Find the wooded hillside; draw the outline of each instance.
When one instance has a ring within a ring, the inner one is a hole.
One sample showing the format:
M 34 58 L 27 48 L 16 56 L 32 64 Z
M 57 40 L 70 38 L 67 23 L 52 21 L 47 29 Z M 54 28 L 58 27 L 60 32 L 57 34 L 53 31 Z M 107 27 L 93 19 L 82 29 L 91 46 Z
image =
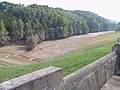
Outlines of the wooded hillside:
M 38 36 L 41 40 L 56 39 L 67 37 L 73 35 L 85 34 L 89 32 L 95 32 L 107 30 L 114 30 L 116 25 L 115 24 L 110 22 L 109 20 L 95 14 L 91 12 L 87 11 L 82 11 L 78 10 L 74 11 L 64 10 L 60 8 L 54 8 L 46 6 L 43 6 L 35 4 L 26 6 L 19 4 L 14 4 L 6 2 L 1 2 L 0 5 L 0 33 L 4 34 L 5 33 L 12 37 L 15 35 L 19 34 L 23 34 L 18 36 L 21 38 L 22 38 L 26 36 L 26 34 L 30 33 L 35 35 L 35 33 L 39 34 Z

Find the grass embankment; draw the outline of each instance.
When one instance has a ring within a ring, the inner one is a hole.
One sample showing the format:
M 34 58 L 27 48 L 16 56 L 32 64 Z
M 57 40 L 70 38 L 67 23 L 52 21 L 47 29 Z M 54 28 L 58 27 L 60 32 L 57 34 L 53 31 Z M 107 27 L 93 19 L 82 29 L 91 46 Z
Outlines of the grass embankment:
M 29 65 L 17 66 L 11 66 L 3 67 L 5 66 L 0 66 L 0 82 L 11 79 L 12 78 L 20 76 L 37 70 L 50 66 L 54 66 L 62 68 L 63 72 L 62 73 L 63 76 L 65 76 L 85 66 L 89 64 L 102 57 L 112 51 L 111 50 L 111 49 L 115 42 L 117 36 L 118 37 L 120 34 L 120 33 L 117 33 L 108 35 L 104 36 L 97 37 L 101 39 L 95 42 L 97 43 L 94 43 L 94 45 L 88 47 L 90 48 L 84 49 L 81 51 L 76 52 L 76 53 L 64 56 L 57 58 L 56 59 L 41 63 L 33 64 Z

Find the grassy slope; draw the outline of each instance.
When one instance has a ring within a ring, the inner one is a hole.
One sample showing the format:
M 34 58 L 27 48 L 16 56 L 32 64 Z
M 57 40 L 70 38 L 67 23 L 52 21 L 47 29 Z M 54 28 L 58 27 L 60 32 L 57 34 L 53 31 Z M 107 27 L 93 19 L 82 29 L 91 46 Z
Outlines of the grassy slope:
M 30 65 L 27 65 L 12 67 L 13 66 L 3 67 L 1 65 L 0 70 L 0 82 L 16 77 L 23 75 L 27 73 L 29 73 L 33 71 L 41 69 L 45 67 L 52 66 L 54 66 L 62 68 L 63 72 L 63 76 L 65 76 L 85 66 L 91 63 L 92 62 L 93 62 L 101 57 L 102 57 L 112 51 L 111 50 L 111 49 L 115 42 L 117 36 L 118 37 L 120 34 L 120 33 L 115 33 L 117 34 L 112 34 L 104 36 L 98 37 L 100 40 L 101 41 L 95 41 L 97 42 L 93 44 L 95 45 L 89 46 L 89 48 L 88 49 L 84 49 L 81 51 L 79 51 L 73 54 L 64 56 L 62 57 L 56 58 L 56 59 L 41 63 L 34 64 Z

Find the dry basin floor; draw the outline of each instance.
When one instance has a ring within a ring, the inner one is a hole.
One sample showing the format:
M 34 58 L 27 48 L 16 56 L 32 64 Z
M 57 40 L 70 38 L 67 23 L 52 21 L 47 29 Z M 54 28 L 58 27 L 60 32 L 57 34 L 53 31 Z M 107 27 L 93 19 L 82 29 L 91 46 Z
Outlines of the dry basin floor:
M 16 65 L 29 64 L 39 62 L 41 62 L 48 59 L 56 57 L 67 54 L 69 54 L 75 51 L 85 48 L 89 45 L 93 45 L 101 40 L 99 37 L 102 37 L 102 35 L 111 34 L 116 32 L 112 31 L 108 31 L 110 32 L 105 32 L 91 33 L 84 35 L 73 36 L 68 38 L 58 40 L 50 41 L 44 41 L 36 46 L 33 50 L 29 51 L 26 51 L 26 50 L 25 46 L 9 46 L 1 47 L 0 50 L 0 64 L 7 65 Z

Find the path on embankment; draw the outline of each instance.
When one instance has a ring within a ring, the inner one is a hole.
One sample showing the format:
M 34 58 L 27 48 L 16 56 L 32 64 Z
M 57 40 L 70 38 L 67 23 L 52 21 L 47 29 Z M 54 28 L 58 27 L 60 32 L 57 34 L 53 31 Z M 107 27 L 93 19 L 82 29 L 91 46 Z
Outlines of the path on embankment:
M 100 90 L 120 90 L 120 76 L 117 76 L 113 75 L 105 84 Z
M 101 42 L 101 40 L 100 36 L 101 37 L 104 35 L 112 34 L 116 32 L 113 31 L 108 31 L 110 32 L 105 32 L 91 33 L 84 35 L 73 36 L 68 38 L 58 40 L 50 41 L 44 41 L 36 46 L 34 49 L 28 52 L 26 50 L 25 46 L 11 46 L 1 47 L 0 50 L 0 65 L 15 65 L 28 64 L 36 62 L 40 62 L 51 58 L 57 57 L 63 55 L 68 54 L 81 49 L 85 49 L 88 45 L 94 45 L 95 43 L 99 43 L 100 40 Z

